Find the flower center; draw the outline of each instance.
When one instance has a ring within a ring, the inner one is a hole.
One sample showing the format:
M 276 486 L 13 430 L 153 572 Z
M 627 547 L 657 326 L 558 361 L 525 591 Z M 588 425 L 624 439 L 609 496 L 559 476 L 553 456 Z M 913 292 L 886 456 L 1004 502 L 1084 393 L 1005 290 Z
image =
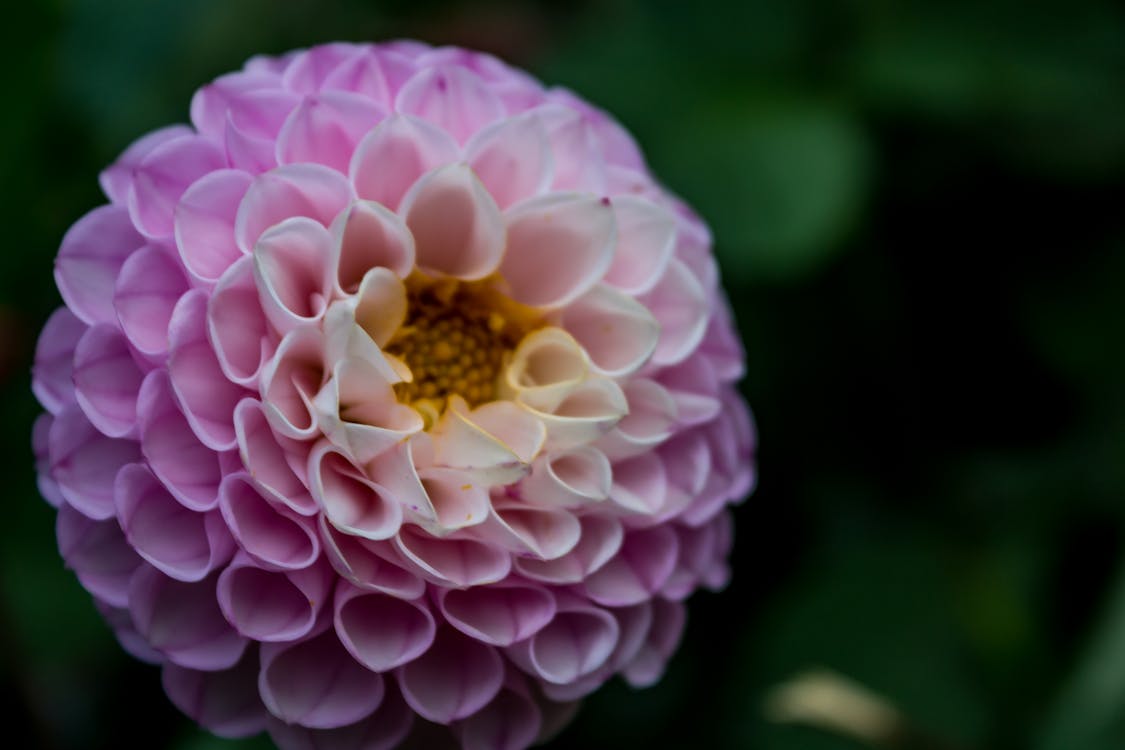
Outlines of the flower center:
M 406 279 L 408 304 L 406 320 L 385 347 L 386 351 L 402 360 L 410 369 L 413 379 L 393 386 L 398 400 L 415 408 L 426 418 L 428 428 L 442 412 L 448 396 L 459 395 L 473 407 L 497 399 L 498 385 L 512 351 L 526 333 L 540 325 L 536 314 L 512 301 L 496 289 L 492 280 L 465 282 L 452 279 L 432 279 L 417 273 Z

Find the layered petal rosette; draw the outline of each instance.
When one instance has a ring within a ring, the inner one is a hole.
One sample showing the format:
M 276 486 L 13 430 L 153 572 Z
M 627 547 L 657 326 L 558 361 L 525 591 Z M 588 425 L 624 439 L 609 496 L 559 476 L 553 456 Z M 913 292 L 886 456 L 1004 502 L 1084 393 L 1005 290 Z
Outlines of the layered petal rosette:
M 420 720 L 447 726 L 465 748 L 523 748 L 561 726 L 575 703 L 617 673 L 636 686 L 657 681 L 684 628 L 684 599 L 698 587 L 723 587 L 732 531 L 728 507 L 753 487 L 753 427 L 734 385 L 744 367 L 703 222 L 653 180 L 630 136 L 603 112 L 480 53 L 402 42 L 379 45 L 333 44 L 274 58 L 257 58 L 196 92 L 190 124 L 156 131 L 133 144 L 100 180 L 110 202 L 81 218 L 65 236 L 55 267 L 64 305 L 48 321 L 38 345 L 33 387 L 45 410 L 33 434 L 43 496 L 57 508 L 59 549 L 131 653 L 162 666 L 164 687 L 174 703 L 215 734 L 236 737 L 267 730 L 281 748 L 390 748 Z

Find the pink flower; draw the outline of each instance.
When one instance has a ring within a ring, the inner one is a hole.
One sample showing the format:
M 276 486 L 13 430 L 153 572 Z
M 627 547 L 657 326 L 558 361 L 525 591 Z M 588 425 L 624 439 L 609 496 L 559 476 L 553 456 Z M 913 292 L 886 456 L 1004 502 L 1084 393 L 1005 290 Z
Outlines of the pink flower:
M 171 126 L 140 139 L 100 176 L 110 202 L 79 219 L 62 241 L 55 276 L 66 305 L 50 317 L 38 345 L 33 389 L 45 408 L 33 434 L 43 495 L 58 508 L 59 549 L 131 653 L 163 666 L 164 687 L 174 703 L 216 734 L 241 737 L 267 729 L 282 748 L 394 746 L 417 718 L 449 726 L 465 748 L 524 748 L 569 718 L 568 707 L 617 673 L 636 686 L 657 681 L 685 625 L 683 601 L 696 587 L 723 587 L 732 529 L 728 506 L 752 489 L 754 429 L 734 386 L 744 365 L 703 222 L 653 180 L 632 138 L 607 115 L 484 54 L 399 41 L 381 45 L 332 44 L 278 58 L 257 58 L 196 92 L 190 126 Z

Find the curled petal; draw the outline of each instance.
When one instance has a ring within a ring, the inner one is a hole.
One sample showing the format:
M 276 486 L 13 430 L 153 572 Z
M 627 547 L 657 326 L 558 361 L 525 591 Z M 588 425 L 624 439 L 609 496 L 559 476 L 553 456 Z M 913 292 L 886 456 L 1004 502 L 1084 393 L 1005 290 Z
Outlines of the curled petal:
M 329 272 L 330 257 L 332 253 L 332 237 L 324 226 L 307 217 L 292 217 L 271 227 L 261 234 L 253 249 L 254 271 L 263 310 L 274 329 L 283 334 L 302 324 L 315 323 L 323 315 L 331 296 L 332 282 Z
M 417 411 L 398 402 L 389 384 L 381 379 L 379 372 L 365 362 L 358 360 L 346 360 L 336 365 L 334 375 L 315 397 L 314 404 L 320 428 L 327 437 L 357 463 L 366 463 L 396 444 L 423 429 L 424 423 Z
M 307 440 L 318 434 L 317 414 L 312 402 L 327 377 L 324 367 L 324 343 L 320 332 L 310 326 L 292 329 L 281 341 L 276 352 L 263 369 L 261 377 L 261 388 L 263 409 L 272 427 L 279 435 L 296 440 Z
M 587 578 L 584 583 L 585 592 L 594 601 L 607 606 L 628 606 L 650 598 L 654 592 L 662 587 L 675 568 L 678 552 L 678 540 L 675 532 L 665 526 L 656 526 L 648 529 L 635 530 L 628 533 L 619 552 L 606 564 Z
M 589 362 L 581 346 L 564 330 L 554 327 L 544 327 L 536 330 L 525 336 L 518 345 L 504 374 L 506 387 L 522 402 L 544 411 L 551 411 L 585 379 L 589 369 Z
M 521 556 L 528 555 L 545 560 L 558 558 L 571 551 L 579 541 L 581 533 L 580 521 L 566 509 L 528 506 L 521 504 L 500 502 L 495 505 L 488 523 L 480 532 L 496 544 Z
M 242 253 L 235 240 L 234 229 L 237 210 L 253 179 L 250 174 L 237 170 L 218 170 L 204 176 L 191 185 L 180 198 L 174 213 L 174 236 L 179 255 L 185 267 L 194 279 L 213 285 Z
M 613 559 L 620 549 L 624 538 L 624 533 L 620 522 L 609 516 L 591 514 L 580 517 L 581 534 L 578 542 L 570 552 L 559 558 L 551 560 L 539 560 L 529 557 L 516 557 L 514 565 L 519 573 L 528 578 L 554 584 L 578 583 Z
M 445 131 L 424 120 L 396 113 L 387 118 L 370 132 L 357 146 L 349 167 L 349 173 L 357 195 L 363 199 L 381 204 L 392 210 L 396 210 L 407 191 L 422 175 L 438 167 L 456 161 L 459 147 Z
M 432 645 L 422 656 L 399 668 L 396 674 L 406 702 L 421 716 L 436 723 L 445 724 L 474 714 L 489 702 L 500 690 L 504 677 L 504 667 L 500 656 L 494 648 L 466 636 L 451 628 L 440 628 Z
M 116 520 L 94 521 L 65 503 L 60 506 L 56 521 L 56 533 L 60 553 L 68 568 L 73 570 L 84 587 L 96 596 L 114 607 L 126 607 L 128 603 L 128 590 L 131 576 L 142 563 L 135 550 L 125 538 Z
M 698 347 L 706 330 L 710 313 L 710 304 L 704 288 L 687 267 L 677 259 L 672 259 L 664 275 L 654 288 L 641 299 L 660 324 L 660 336 L 652 356 L 653 362 L 662 365 L 670 365 L 683 361 Z
M 257 492 L 247 474 L 237 473 L 227 475 L 219 488 L 219 507 L 223 518 L 240 547 L 263 568 L 274 570 L 296 570 L 306 568 L 313 564 L 320 555 L 319 537 L 312 522 L 283 507 L 277 507 Z
M 606 663 L 618 642 L 619 628 L 617 621 L 608 611 L 574 597 L 559 597 L 557 613 L 548 625 L 528 639 L 509 648 L 506 652 L 521 668 L 549 683 L 558 684 L 571 683 L 597 670 Z
M 434 461 L 439 465 L 465 471 L 490 484 L 506 484 L 522 476 L 544 444 L 546 433 L 542 423 L 536 416 L 512 403 L 505 401 L 490 402 L 469 412 L 464 400 L 454 396 L 434 432 Z
M 192 582 L 201 580 L 229 560 L 235 549 L 230 533 L 217 512 L 200 513 L 187 509 L 170 494 L 148 468 L 141 464 L 133 464 L 123 468 L 117 475 L 115 490 L 118 519 L 127 540 L 143 558 L 166 575 L 179 581 Z
M 399 278 L 388 268 L 376 267 L 368 271 L 363 278 L 356 297 L 355 321 L 379 347 L 384 347 L 406 319 L 408 302 L 405 286 Z
M 87 329 L 87 325 L 75 316 L 67 306 L 57 309 L 52 313 L 39 337 L 36 347 L 32 372 L 32 390 L 42 406 L 53 414 L 57 414 L 65 405 L 74 401 L 73 367 L 75 351 L 79 341 Z
M 249 387 L 255 386 L 262 368 L 272 347 L 267 338 L 268 324 L 261 307 L 253 273 L 253 258 L 245 256 L 226 270 L 209 300 L 208 309 L 208 333 L 224 375 L 233 382 Z
M 320 164 L 289 164 L 261 175 L 254 180 L 240 204 L 235 223 L 235 239 L 243 253 L 250 253 L 264 231 L 282 221 L 295 217 L 307 217 L 327 227 L 352 200 L 351 188 L 345 177 L 338 172 Z
M 552 181 L 553 169 L 549 140 L 540 120 L 533 116 L 525 115 L 501 121 L 478 132 L 465 147 L 465 160 L 484 184 L 502 210 L 521 200 L 542 194 Z
M 555 615 L 556 605 L 554 596 L 547 590 L 534 585 L 515 582 L 501 582 L 496 584 L 465 589 L 438 589 L 436 598 L 442 613 L 450 624 L 470 637 L 497 646 L 507 646 L 531 636 L 547 625 Z
M 457 277 L 466 280 L 482 279 L 495 271 L 505 250 L 505 228 L 499 209 L 486 188 L 467 165 L 452 164 L 423 175 L 404 197 L 399 211 L 414 237 L 418 267 L 425 271 Z
M 332 223 L 334 267 L 336 271 L 335 294 L 341 296 L 357 293 L 361 282 L 370 270 L 379 268 L 388 270 L 400 278 L 404 278 L 412 271 L 415 260 L 414 239 L 400 217 L 384 206 L 370 201 L 356 201 Z
M 438 66 L 422 69 L 405 83 L 396 98 L 395 110 L 420 117 L 433 123 L 452 135 L 463 144 L 472 134 L 504 115 L 503 105 L 482 79 L 465 68 L 452 66 Z
M 104 434 L 111 437 L 134 437 L 136 428 L 136 405 L 138 393 L 144 374 L 133 357 L 127 341 L 117 328 L 103 323 L 86 330 L 74 353 L 74 371 L 73 376 L 76 399 L 91 422 Z
M 207 297 L 203 291 L 197 290 L 184 296 L 173 314 L 169 332 L 171 350 L 168 365 L 170 383 L 185 416 L 200 441 L 214 450 L 223 451 L 233 449 L 237 443 L 233 420 L 235 406 L 250 392 L 224 377 L 220 364 L 208 340 L 206 331 Z
M 438 468 L 428 468 L 418 473 L 424 494 L 425 503 L 419 515 L 430 522 L 421 523 L 437 535 L 443 535 L 450 531 L 483 523 L 488 516 L 490 505 L 487 489 L 466 481 L 462 471 Z
M 91 424 L 75 403 L 67 407 L 57 414 L 48 434 L 48 453 L 50 473 L 67 503 L 84 515 L 95 520 L 109 519 L 114 515 L 114 480 L 119 469 L 140 459 L 137 442 L 106 437 Z
M 161 677 L 164 690 L 175 705 L 209 731 L 221 737 L 233 739 L 252 736 L 264 730 L 268 715 L 258 695 L 257 686 L 259 667 L 257 649 L 248 649 L 240 661 L 233 667 L 219 671 L 203 671 L 181 667 L 171 662 L 164 664 Z
M 175 306 L 188 287 L 187 280 L 172 254 L 162 247 L 149 245 L 131 255 L 123 265 L 115 286 L 113 302 L 121 328 L 139 351 L 152 359 L 167 352 L 170 320 Z
M 153 567 L 142 565 L 133 576 L 129 591 L 129 605 L 137 631 L 157 650 L 173 663 L 186 668 L 208 671 L 228 669 L 238 663 L 247 646 L 247 641 L 229 626 L 218 606 L 215 575 L 195 583 L 180 582 L 166 576 Z
M 565 451 L 552 451 L 534 464 L 530 475 L 523 480 L 520 486 L 520 495 L 523 500 L 534 505 L 561 507 L 580 507 L 593 502 L 598 502 L 609 497 L 613 474 L 610 463 L 604 453 L 592 447 L 587 446 Z
M 149 374 L 142 385 L 138 399 L 138 414 L 140 415 L 141 451 L 155 474 L 178 501 L 191 510 L 206 511 L 215 507 L 218 500 L 218 488 L 222 473 L 219 455 L 198 440 L 186 419 L 176 406 L 166 371 L 156 370 Z
M 619 385 L 607 378 L 596 377 L 588 379 L 569 393 L 562 401 L 549 412 L 540 411 L 530 406 L 526 407 L 535 418 L 544 425 L 547 435 L 547 445 L 553 450 L 562 450 L 585 445 L 596 440 L 615 426 L 628 411 L 627 400 Z
M 556 193 L 525 201 L 507 210 L 504 216 L 509 241 L 499 271 L 512 289 L 512 297 L 518 302 L 537 307 L 554 308 L 566 305 L 587 291 L 603 277 L 612 260 L 616 238 L 614 213 L 608 200 L 582 194 Z
M 403 517 L 402 507 L 385 489 L 375 484 L 330 443 L 324 440 L 314 448 L 309 457 L 309 478 L 310 490 L 329 522 L 343 533 L 375 541 L 389 538 L 399 531 Z
M 285 439 L 273 434 L 259 401 L 247 397 L 237 405 L 234 414 L 234 424 L 241 458 L 256 487 L 275 504 L 280 504 L 303 516 L 310 516 L 316 513 L 318 508 L 301 477 L 297 475 L 287 456 L 287 451 L 280 441 Z
M 95 209 L 85 215 L 69 229 L 64 237 L 56 260 L 54 273 L 57 286 L 67 306 L 79 319 L 88 324 L 101 322 L 114 323 L 117 317 L 113 305 L 113 289 L 126 258 L 144 244 L 144 239 L 136 231 L 125 208 L 120 206 L 107 205 Z
M 370 715 L 379 707 L 384 695 L 383 677 L 358 664 L 343 647 L 334 630 L 328 629 L 304 641 L 263 644 L 261 651 L 261 671 L 259 677 L 259 692 L 270 713 L 285 722 L 315 729 L 333 729 L 353 724 Z
M 425 583 L 422 578 L 404 568 L 398 553 L 390 542 L 371 542 L 339 531 L 322 516 L 319 520 L 319 527 L 327 559 L 341 576 L 360 589 L 384 593 L 397 598 L 410 600 L 419 598 L 425 591 Z
M 252 639 L 265 642 L 288 642 L 306 636 L 314 627 L 327 599 L 331 594 L 333 579 L 331 568 L 322 564 L 295 571 L 269 571 L 260 567 L 244 552 L 240 552 L 218 578 L 217 600 L 227 621 L 243 635 Z
M 355 147 L 361 138 L 385 116 L 385 109 L 366 97 L 341 91 L 326 91 L 318 94 L 306 96 L 287 118 L 278 135 L 277 142 L 277 159 L 280 164 L 307 162 L 323 164 L 341 172 L 346 172 Z
M 617 229 L 617 240 L 613 261 L 605 275 L 605 282 L 629 294 L 643 293 L 652 288 L 663 275 L 675 249 L 676 239 L 676 224 L 674 216 L 667 210 L 652 202 L 636 196 L 624 195 L 613 198 L 613 205 Z
M 508 553 L 491 544 L 464 537 L 447 537 L 439 539 L 407 523 L 395 538 L 396 548 L 406 562 L 413 566 L 428 579 L 440 584 L 465 587 L 492 583 L 505 577 L 511 569 L 511 558 Z
M 424 601 L 410 601 L 341 584 L 337 588 L 335 598 L 335 624 L 336 632 L 344 646 L 359 663 L 376 672 L 385 672 L 409 662 L 423 654 L 433 643 L 435 628 L 434 619 Z
M 227 167 L 227 161 L 221 149 L 208 138 L 192 134 L 168 140 L 150 151 L 133 170 L 131 189 L 127 201 L 130 216 L 136 228 L 148 237 L 164 237 L 173 234 L 173 217 L 176 204 L 187 188 L 197 179 L 211 172 Z
M 646 307 L 631 297 L 604 285 L 598 286 L 566 308 L 562 313 L 561 324 L 584 348 L 596 370 L 610 377 L 619 377 L 633 373 L 653 355 L 661 333 L 660 323 Z

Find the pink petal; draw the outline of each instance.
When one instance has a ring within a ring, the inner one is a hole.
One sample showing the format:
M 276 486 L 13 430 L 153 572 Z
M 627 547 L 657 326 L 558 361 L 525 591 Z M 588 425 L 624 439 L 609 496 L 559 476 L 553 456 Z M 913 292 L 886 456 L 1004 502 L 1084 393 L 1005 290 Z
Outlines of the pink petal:
M 166 371 L 152 371 L 142 385 L 138 401 L 138 413 L 141 417 L 141 450 L 156 475 L 178 501 L 191 510 L 206 511 L 215 507 L 218 501 L 218 488 L 222 473 L 218 454 L 200 442 L 175 403 Z
M 240 250 L 249 254 L 264 231 L 284 220 L 295 217 L 308 217 L 326 227 L 352 201 L 352 191 L 347 179 L 338 172 L 320 164 L 288 164 L 256 177 L 240 204 L 235 223 L 235 237 Z
M 64 306 L 56 309 L 47 321 L 37 341 L 32 372 L 32 389 L 40 404 L 52 414 L 57 414 L 66 405 L 74 401 L 73 362 L 77 344 L 87 329 L 87 325 L 77 318 L 69 308 Z
M 141 352 L 153 358 L 167 352 L 169 323 L 174 306 L 188 288 L 187 280 L 174 257 L 162 247 L 149 245 L 131 255 L 124 264 L 117 279 L 113 296 L 113 302 L 120 325 L 132 344 Z
M 406 523 L 400 530 L 396 538 L 397 549 L 406 561 L 413 564 L 425 577 L 439 583 L 460 586 L 472 586 L 495 582 L 505 577 L 511 569 L 511 559 L 508 553 L 490 544 L 467 538 L 448 537 L 436 538 L 412 525 Z
M 581 534 L 581 524 L 571 512 L 560 508 L 537 507 L 514 503 L 497 502 L 494 507 L 488 526 L 480 532 L 488 535 L 490 540 L 522 557 L 529 554 L 537 558 L 546 560 L 558 558 L 568 553 L 578 544 Z
M 234 229 L 237 210 L 253 179 L 249 173 L 235 170 L 217 170 L 199 179 L 186 190 L 176 207 L 174 217 L 174 234 L 179 255 L 188 272 L 195 278 L 206 283 L 215 283 L 242 253 L 235 240 Z
M 655 598 L 652 603 L 654 610 L 653 625 L 643 646 L 638 655 L 624 668 L 624 676 L 633 687 L 642 688 L 655 684 L 663 674 L 666 662 L 676 650 L 684 630 L 686 619 L 686 611 L 681 603 Z
M 579 507 L 608 498 L 612 479 L 612 468 L 604 453 L 592 447 L 585 446 L 567 451 L 554 451 L 535 462 L 530 475 L 520 483 L 520 497 L 532 505 L 554 507 Z
M 272 427 L 279 435 L 296 440 L 308 440 L 318 434 L 318 425 L 312 400 L 325 381 L 323 342 L 320 332 L 311 327 L 299 327 L 292 330 L 283 338 L 272 358 L 267 362 L 261 374 L 261 388 L 263 409 Z
M 45 500 L 54 508 L 58 508 L 64 504 L 64 500 L 56 482 L 50 475 L 49 442 L 50 429 L 54 421 L 53 415 L 47 411 L 39 415 L 33 424 L 32 433 L 32 448 L 35 460 L 37 487 Z
M 132 186 L 135 170 L 149 153 L 166 142 L 192 134 L 191 129 L 184 125 L 172 125 L 151 132 L 131 144 L 117 159 L 112 165 L 101 172 L 99 176 L 99 183 L 107 197 L 115 204 L 125 204 Z
M 278 162 L 282 164 L 304 162 L 321 163 L 345 174 L 358 141 L 385 116 L 385 109 L 364 96 L 340 91 L 326 91 L 319 94 L 306 96 L 301 103 L 289 116 L 278 134 L 277 147 Z
M 253 399 L 245 399 L 237 405 L 234 414 L 234 423 L 242 462 L 249 472 L 256 487 L 268 498 L 303 516 L 311 516 L 319 509 L 304 483 L 289 464 L 285 449 L 271 429 L 263 411 L 261 403 Z
M 263 310 L 276 331 L 284 334 L 301 324 L 316 323 L 323 315 L 331 295 L 332 281 L 329 275 L 329 260 L 332 253 L 332 237 L 324 226 L 307 217 L 295 217 L 286 219 L 263 232 L 253 248 L 254 270 Z
M 661 333 L 660 323 L 648 309 L 634 299 L 607 286 L 596 286 L 588 293 L 567 307 L 562 314 L 562 326 L 584 347 L 594 367 L 607 376 L 618 377 L 633 373 L 653 355 Z
M 663 462 L 654 453 L 642 453 L 634 457 L 615 463 L 613 467 L 613 483 L 610 493 L 611 499 L 626 510 L 636 514 L 654 515 L 662 508 L 667 497 L 668 485 Z
M 386 683 L 384 697 L 378 708 L 371 715 L 352 725 L 331 729 L 313 729 L 272 719 L 269 724 L 270 736 L 281 750 L 392 750 L 400 746 L 410 732 L 415 715 L 399 695 L 392 683 Z
M 527 305 L 552 308 L 566 305 L 584 293 L 603 277 L 613 258 L 616 232 L 614 214 L 608 199 L 575 194 L 551 194 L 526 201 L 508 210 L 504 216 L 509 242 L 499 271 L 511 287 L 513 299 Z
M 133 576 L 129 592 L 129 605 L 137 631 L 157 650 L 174 663 L 182 667 L 207 671 L 227 669 L 238 663 L 247 646 L 247 641 L 230 628 L 218 607 L 214 576 L 195 583 L 187 583 L 174 580 L 144 564 Z
M 257 682 L 259 667 L 257 650 L 249 649 L 239 663 L 229 669 L 216 672 L 187 669 L 171 663 L 165 664 L 162 673 L 162 684 L 168 697 L 178 708 L 209 731 L 221 737 L 233 739 L 251 736 L 265 730 L 267 713 L 258 695 Z
M 127 200 L 130 217 L 139 231 L 149 237 L 165 237 L 171 235 L 174 229 L 173 218 L 175 207 L 184 191 L 196 180 L 208 173 L 228 166 L 223 151 L 210 140 L 202 136 L 187 135 L 164 142 L 147 154 L 134 170 L 132 186 Z
M 201 580 L 229 560 L 234 551 L 234 543 L 221 517 L 216 512 L 198 513 L 185 508 L 165 489 L 149 469 L 140 463 L 123 468 L 118 474 L 115 487 L 118 518 L 127 540 L 143 558 L 166 575 L 180 581 L 192 582 Z
M 430 121 L 452 135 L 458 142 L 463 143 L 474 133 L 504 115 L 504 109 L 502 104 L 479 77 L 463 67 L 440 66 L 420 69 L 398 92 L 395 109 L 400 112 L 417 116 Z
M 540 121 L 532 116 L 521 116 L 501 121 L 478 132 L 465 147 L 465 160 L 477 175 L 502 210 L 521 200 L 542 194 L 550 184 L 553 172 L 549 141 Z
M 522 750 L 534 744 L 542 725 L 541 713 L 537 704 L 522 689 L 511 689 L 506 685 L 488 705 L 460 722 L 458 729 L 463 750 Z
M 491 506 L 487 489 L 467 481 L 465 475 L 459 470 L 428 468 L 419 473 L 421 483 L 425 493 L 426 505 L 423 509 L 424 517 L 434 520 L 436 528 L 442 533 L 483 523 L 487 518 Z
M 413 237 L 401 219 L 387 208 L 377 203 L 360 200 L 348 208 L 331 226 L 336 274 L 336 295 L 341 296 L 357 293 L 362 280 L 371 269 L 380 268 L 389 269 L 396 277 L 405 278 L 414 268 L 415 250 Z
M 192 123 L 201 133 L 211 136 L 219 136 L 223 133 L 231 103 L 245 97 L 252 91 L 264 89 L 276 89 L 280 82 L 278 74 L 261 71 L 240 71 L 221 76 L 209 84 L 197 90 L 192 99 L 190 110 Z
M 137 396 L 144 374 L 134 359 L 127 341 L 115 327 L 103 323 L 86 330 L 74 354 L 74 383 L 76 399 L 97 430 L 110 437 L 136 437 L 136 406 Z
M 499 209 L 485 187 L 467 165 L 453 164 L 432 171 L 420 178 L 405 196 L 399 210 L 415 239 L 417 265 L 423 270 L 457 277 L 466 280 L 482 279 L 495 271 L 504 252 L 504 226 Z
M 114 515 L 114 480 L 118 471 L 123 466 L 141 459 L 136 441 L 109 438 L 97 431 L 76 404 L 67 407 L 56 415 L 48 436 L 50 472 L 66 502 L 84 515 L 95 520 L 109 519 Z
M 319 537 L 313 523 L 285 508 L 270 503 L 255 490 L 249 475 L 238 473 L 225 476 L 219 491 L 219 506 L 222 516 L 241 548 L 260 565 L 267 569 L 294 570 L 306 568 L 313 564 L 320 555 Z
M 436 168 L 458 160 L 459 147 L 446 132 L 423 120 L 398 114 L 387 118 L 369 133 L 357 146 L 350 164 L 349 173 L 357 195 L 361 198 L 378 203 L 392 210 L 396 210 L 408 189 L 424 174 Z
M 687 267 L 677 259 L 672 259 L 664 275 L 651 292 L 647 293 L 641 300 L 660 324 L 660 335 L 652 357 L 654 363 L 662 365 L 676 364 L 690 355 L 699 345 L 706 330 L 710 311 L 709 301 L 703 288 Z
M 341 66 L 362 53 L 363 47 L 357 44 L 337 42 L 326 44 L 298 53 L 285 70 L 281 83 L 287 89 L 302 93 L 311 93 L 319 90 L 327 79 Z
M 393 100 L 387 75 L 381 62 L 381 57 L 373 48 L 365 48 L 341 61 L 323 78 L 321 89 L 326 91 L 335 90 L 353 92 L 362 95 L 388 109 L 393 104 Z
M 531 636 L 549 623 L 555 615 L 556 607 L 554 596 L 543 588 L 528 584 L 502 583 L 465 589 L 438 589 L 437 600 L 442 613 L 450 624 L 470 637 L 497 646 L 507 646 Z
M 605 165 L 598 152 L 597 138 L 583 114 L 569 106 L 561 106 L 557 104 L 548 104 L 534 109 L 535 116 L 542 121 L 550 139 L 555 170 L 552 188 L 556 191 L 578 190 L 598 194 L 604 194 L 606 185 Z
M 347 726 L 369 716 L 379 707 L 384 695 L 384 683 L 382 677 L 357 663 L 343 647 L 332 628 L 308 639 L 297 643 L 263 644 L 261 652 L 260 694 L 270 713 L 286 722 L 316 729 L 329 729 Z
M 79 319 L 88 324 L 100 322 L 113 323 L 116 319 L 113 303 L 114 286 L 126 258 L 143 245 L 144 241 L 133 226 L 126 209 L 120 206 L 108 205 L 94 209 L 76 222 L 66 233 L 55 261 L 55 280 L 65 303 Z
M 385 593 L 396 598 L 409 600 L 419 598 L 425 592 L 425 583 L 422 578 L 404 569 L 401 565 L 401 558 L 389 542 L 371 542 L 339 532 L 321 515 L 318 523 L 327 558 L 339 574 L 358 588 Z
M 218 578 L 217 601 L 226 620 L 241 634 L 251 639 L 266 642 L 288 642 L 305 636 L 313 629 L 331 591 L 334 576 L 327 565 L 317 565 L 297 571 L 269 571 L 261 568 L 244 552 L 240 552 Z
M 116 607 L 127 607 L 129 582 L 133 573 L 141 564 L 141 560 L 125 538 L 116 520 L 94 521 L 65 503 L 60 506 L 56 521 L 56 533 L 60 553 L 68 568 L 73 570 L 84 587 L 93 594 Z
M 397 533 L 402 522 L 402 509 L 399 503 L 382 488 L 372 482 L 341 453 L 325 440 L 314 448 L 309 458 L 310 490 L 329 522 L 343 533 L 372 540 L 387 539 Z
M 419 658 L 399 668 L 397 672 L 398 681 L 406 701 L 420 716 L 436 723 L 443 724 L 472 715 L 488 703 L 499 691 L 504 678 L 503 662 L 495 649 L 463 635 L 451 628 L 441 628 L 438 632 L 430 649 Z
M 553 560 L 539 560 L 529 557 L 517 557 L 514 564 L 517 571 L 530 579 L 559 584 L 578 583 L 602 567 L 617 554 L 622 544 L 624 536 L 621 524 L 611 517 L 599 515 L 587 515 L 579 518 L 581 525 L 581 535 L 577 544 L 568 554 Z
M 434 618 L 424 600 L 413 602 L 380 593 L 374 593 L 342 584 L 337 587 L 335 598 L 335 624 L 336 632 L 344 646 L 359 663 L 376 672 L 386 672 L 413 660 L 429 649 L 434 640 L 435 628 Z
M 676 411 L 680 424 L 684 426 L 695 426 L 709 421 L 717 415 L 720 409 L 718 397 L 719 383 L 718 377 L 707 357 L 696 356 L 688 358 L 676 365 L 662 369 L 657 378 L 668 390 L 676 405 Z
M 673 215 L 665 209 L 643 198 L 625 195 L 614 197 L 613 204 L 617 229 L 617 241 L 613 261 L 605 276 L 606 283 L 630 294 L 642 293 L 652 288 L 662 276 L 674 252 L 676 240 L 676 224 Z
M 266 339 L 268 324 L 263 313 L 253 275 L 253 259 L 245 256 L 229 267 L 219 281 L 208 305 L 208 333 L 223 372 L 233 382 L 250 387 L 257 385 L 258 376 L 271 348 Z
M 615 557 L 585 580 L 584 587 L 587 594 L 594 601 L 607 606 L 628 606 L 647 599 L 664 584 L 675 568 L 678 552 L 678 542 L 675 532 L 664 526 L 657 526 L 652 528 L 632 531 L 627 534 L 621 549 Z
M 217 451 L 229 450 L 237 446 L 232 414 L 239 401 L 250 395 L 249 391 L 227 380 L 208 340 L 206 331 L 207 295 L 201 290 L 196 290 L 182 298 L 173 315 L 169 334 L 171 350 L 168 365 L 171 387 L 192 429 L 201 442 Z
M 556 615 L 547 626 L 526 641 L 509 648 L 507 652 L 520 667 L 549 683 L 560 684 L 570 683 L 592 673 L 606 663 L 618 642 L 619 627 L 615 618 L 605 610 L 576 598 L 560 597 Z

